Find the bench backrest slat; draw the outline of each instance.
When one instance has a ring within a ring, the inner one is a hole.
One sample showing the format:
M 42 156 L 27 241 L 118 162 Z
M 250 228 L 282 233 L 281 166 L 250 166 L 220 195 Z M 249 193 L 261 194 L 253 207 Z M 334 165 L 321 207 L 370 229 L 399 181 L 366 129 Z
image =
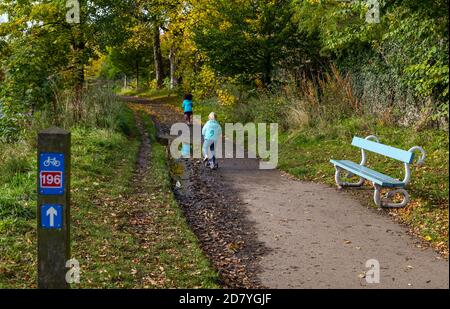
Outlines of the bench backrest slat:
M 354 137 L 353 140 L 352 145 L 375 153 L 379 154 L 410 164 L 414 161 L 414 153 L 383 144 L 368 140 L 358 137 Z

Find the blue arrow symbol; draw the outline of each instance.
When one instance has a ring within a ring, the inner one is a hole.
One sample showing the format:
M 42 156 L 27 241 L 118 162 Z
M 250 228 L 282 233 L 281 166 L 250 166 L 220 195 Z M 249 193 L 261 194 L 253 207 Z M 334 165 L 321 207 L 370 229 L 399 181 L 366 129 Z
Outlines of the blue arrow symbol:
M 47 210 L 46 215 L 49 216 L 50 216 L 50 227 L 54 227 L 54 217 L 59 215 L 58 214 L 57 210 L 53 207 L 51 207 Z

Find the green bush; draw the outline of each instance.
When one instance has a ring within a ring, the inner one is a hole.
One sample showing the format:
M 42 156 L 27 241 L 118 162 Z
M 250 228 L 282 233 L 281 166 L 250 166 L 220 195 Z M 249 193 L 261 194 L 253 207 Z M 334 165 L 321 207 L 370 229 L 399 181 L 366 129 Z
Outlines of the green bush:
M 117 115 L 116 118 L 117 126 L 118 130 L 127 136 L 131 137 L 135 137 L 137 136 L 139 131 L 138 130 L 135 122 L 134 115 L 133 111 L 124 104 L 120 107 L 120 111 Z
M 380 23 L 369 23 L 364 19 L 368 7 L 361 1 L 341 1 L 325 0 L 323 1 L 298 1 L 297 17 L 300 21 L 300 28 L 309 32 L 311 36 L 318 36 L 321 42 L 322 54 L 327 56 L 342 72 L 350 73 L 353 90 L 362 103 L 365 111 L 383 117 L 389 117 L 388 121 L 396 124 L 411 125 L 418 123 L 422 126 L 427 125 L 440 126 L 448 130 L 448 91 L 449 87 L 448 32 L 448 1 L 380 1 Z

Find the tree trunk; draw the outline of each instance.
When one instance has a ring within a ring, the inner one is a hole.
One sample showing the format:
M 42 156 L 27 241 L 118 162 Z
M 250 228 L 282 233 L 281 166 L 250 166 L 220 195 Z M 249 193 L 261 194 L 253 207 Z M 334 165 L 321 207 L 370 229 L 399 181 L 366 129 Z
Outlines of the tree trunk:
M 84 65 L 82 60 L 83 59 L 78 59 L 76 64 L 75 73 L 75 85 L 74 89 L 75 93 L 75 100 L 74 105 L 75 117 L 76 121 L 80 120 L 83 114 L 83 104 L 82 100 L 83 94 L 83 89 L 85 77 L 84 72 Z M 77 50 L 77 53 L 80 58 L 82 57 L 82 55 L 84 47 L 82 48 Z
M 176 67 L 176 61 L 175 48 L 172 46 L 170 49 L 169 57 L 170 65 L 170 89 L 174 89 L 178 84 L 178 80 L 176 76 L 175 77 Z
M 125 73 L 124 80 L 124 88 L 125 90 L 128 86 L 127 76 Z
M 273 70 L 272 59 L 271 55 L 269 51 L 267 51 L 265 57 L 263 77 L 263 83 L 265 87 L 269 87 L 271 83 L 272 79 L 272 72 Z
M 75 30 L 72 45 L 74 52 L 75 56 L 74 63 L 74 100 L 74 117 L 76 121 L 80 120 L 83 114 L 83 104 L 82 100 L 83 92 L 83 88 L 85 79 L 84 68 L 84 57 L 85 43 L 83 34 L 78 26 Z
M 139 66 L 139 62 L 137 59 L 136 64 L 136 90 L 139 90 L 139 68 L 140 70 Z
M 157 24 L 154 28 L 154 38 L 153 42 L 154 46 L 154 52 L 155 72 L 155 76 L 157 84 L 157 88 L 159 89 L 163 87 L 163 65 L 161 49 L 160 42 L 160 29 L 158 25 Z

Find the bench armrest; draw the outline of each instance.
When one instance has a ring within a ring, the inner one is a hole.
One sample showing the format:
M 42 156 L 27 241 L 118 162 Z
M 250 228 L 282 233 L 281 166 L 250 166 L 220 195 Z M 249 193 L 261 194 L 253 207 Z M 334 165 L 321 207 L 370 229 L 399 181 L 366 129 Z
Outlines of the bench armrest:
M 421 157 L 417 162 L 418 165 L 420 165 L 424 164 L 426 157 L 426 153 L 422 147 L 416 146 L 414 147 L 413 147 L 408 151 L 411 152 L 420 151 L 421 153 Z M 405 163 L 405 177 L 403 181 L 405 184 L 406 186 L 410 181 L 411 177 L 411 173 L 410 166 L 408 163 Z
M 414 147 L 413 147 L 408 151 L 411 152 L 420 151 L 421 153 L 421 157 L 417 162 L 417 164 L 421 165 L 425 163 L 426 155 L 426 153 L 422 147 L 416 146 Z

